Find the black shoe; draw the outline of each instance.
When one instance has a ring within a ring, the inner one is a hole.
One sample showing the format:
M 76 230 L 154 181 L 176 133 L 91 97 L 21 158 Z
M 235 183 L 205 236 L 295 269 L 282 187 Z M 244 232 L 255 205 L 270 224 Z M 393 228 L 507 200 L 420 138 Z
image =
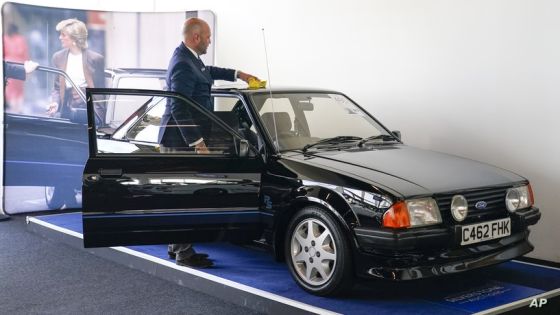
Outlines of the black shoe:
M 204 258 L 208 258 L 209 256 L 208 254 L 204 253 L 196 253 L 191 256 L 191 257 Z M 176 254 L 173 252 L 169 252 L 168 250 L 168 257 L 171 259 L 175 260 L 176 258 Z
M 206 258 L 197 258 L 194 255 L 186 259 L 176 261 L 176 265 L 183 266 L 195 268 L 207 268 L 213 266 L 213 262 L 210 260 Z

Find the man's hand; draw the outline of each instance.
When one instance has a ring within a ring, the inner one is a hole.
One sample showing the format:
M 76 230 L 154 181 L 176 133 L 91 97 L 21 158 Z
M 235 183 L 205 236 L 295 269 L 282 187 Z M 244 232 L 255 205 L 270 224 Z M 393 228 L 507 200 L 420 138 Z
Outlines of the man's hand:
M 237 77 L 242 80 L 248 83 L 251 78 L 253 78 L 260 81 L 258 78 L 250 74 L 245 73 L 241 71 L 238 71 L 237 73 Z
M 33 61 L 29 60 L 24 62 L 24 66 L 25 72 L 26 74 L 30 74 L 32 72 L 37 68 L 39 64 Z
M 58 110 L 58 104 L 55 102 L 48 104 L 47 110 L 46 112 L 48 116 L 53 117 L 56 113 Z
M 195 152 L 198 154 L 210 154 L 210 152 L 204 142 L 205 141 L 202 141 L 196 145 L 195 146 Z

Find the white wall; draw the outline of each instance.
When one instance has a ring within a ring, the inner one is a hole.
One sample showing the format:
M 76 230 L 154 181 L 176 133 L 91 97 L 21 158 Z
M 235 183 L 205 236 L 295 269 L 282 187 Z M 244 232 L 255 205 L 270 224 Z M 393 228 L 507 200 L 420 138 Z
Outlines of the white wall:
M 560 115 L 560 88 L 555 88 L 560 82 L 560 18 L 560 2 L 549 0 L 374 0 L 366 1 L 306 0 L 263 1 L 193 0 L 188 2 L 154 1 L 136 2 L 134 10 L 176 11 L 209 9 L 215 12 L 217 21 L 216 64 L 238 68 L 267 79 L 261 27 L 266 29 L 272 85 L 307 86 L 329 88 L 343 91 L 364 106 L 390 128 L 401 130 L 406 144 L 465 156 L 510 169 L 530 179 L 544 217 L 533 229 L 531 239 L 537 248 L 529 256 L 560 262 L 559 229 L 560 215 L 555 198 L 560 191 L 560 147 L 556 138 L 560 133 L 556 120 Z M 79 8 L 110 10 L 131 9 L 114 7 L 120 2 L 82 1 Z M 78 2 L 45 1 L 35 2 L 77 7 Z
M 560 112 L 560 44 L 559 2 L 534 0 L 396 1 L 338 1 L 334 0 L 237 1 L 192 1 L 188 3 L 196 9 L 211 9 L 216 13 L 218 29 L 217 48 L 217 64 L 227 66 L 235 66 L 265 78 L 266 74 L 261 27 L 266 29 L 272 85 L 313 86 L 341 90 L 363 105 L 390 128 L 401 130 L 407 144 L 469 157 L 515 171 L 531 180 L 543 218 L 533 229 L 531 239 L 537 248 L 529 256 L 559 262 L 560 215 L 555 197 L 560 193 L 560 147 L 556 138 L 560 135 L 560 128 L 556 122 Z M 156 2 L 157 10 L 171 10 L 180 6 L 167 2 Z
M 174 49 L 181 41 L 180 35 L 183 21 L 185 20 L 185 12 L 169 13 L 140 13 L 116 12 L 118 13 L 106 14 L 107 23 L 106 36 L 106 67 L 131 68 L 139 67 L 144 68 L 167 68 L 169 61 Z M 161 34 L 162 29 L 168 30 L 168 32 Z M 157 27 L 149 27 L 152 25 L 157 25 Z

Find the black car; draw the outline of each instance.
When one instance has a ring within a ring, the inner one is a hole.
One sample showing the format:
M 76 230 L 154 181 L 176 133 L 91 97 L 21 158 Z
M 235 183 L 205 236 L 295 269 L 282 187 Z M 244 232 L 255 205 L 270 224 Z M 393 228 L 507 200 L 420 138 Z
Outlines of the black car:
M 75 208 L 79 207 L 76 197 L 76 191 L 81 189 L 81 175 L 88 156 L 87 115 L 85 110 L 69 117 L 61 118 L 59 114 L 52 117 L 47 115 L 46 106 L 52 101 L 51 94 L 54 82 L 63 78 L 71 84 L 73 92 L 77 95 L 86 103 L 85 95 L 72 81 L 65 72 L 55 68 L 40 66 L 29 76 L 25 82 L 26 97 L 20 111 L 15 111 L 10 108 L 5 108 L 4 119 L 4 187 L 15 186 L 43 186 L 46 205 L 49 209 L 58 209 L 64 206 L 68 208 Z M 20 199 L 22 196 L 11 196 L 5 193 L 5 198 Z M 37 208 L 33 210 L 44 210 Z
M 25 81 L 26 98 L 19 111 L 7 108 L 4 117 L 5 136 L 4 141 L 4 187 L 27 186 L 44 187 L 45 204 L 48 209 L 73 208 L 81 208 L 81 179 L 84 165 L 88 157 L 87 115 L 84 109 L 69 117 L 49 116 L 46 112 L 46 105 L 52 101 L 51 94 L 54 82 L 64 78 L 72 87 L 73 92 L 80 97 L 85 106 L 86 100 L 85 95 L 68 76 L 65 72 L 59 69 L 40 65 Z M 165 69 L 110 68 L 105 71 L 106 86 L 113 88 L 124 88 L 133 86 L 137 88 L 165 89 Z M 105 126 L 99 129 L 110 133 L 139 108 L 120 102 L 118 109 L 114 105 L 117 100 L 115 96 L 106 101 L 107 110 L 104 119 Z M 18 205 L 24 202 L 19 195 L 11 195 L 3 194 L 11 199 L 15 212 L 19 212 Z M 39 204 L 32 210 L 43 210 Z M 16 65 L 16 63 L 4 62 L 9 65 Z
M 411 147 L 402 143 L 399 132 L 392 132 L 345 95 L 335 91 L 294 89 L 254 90 L 229 88 L 213 91 L 214 111 L 209 111 L 177 93 L 161 91 L 110 89 L 87 89 L 90 151 L 83 178 L 83 218 L 85 247 L 190 242 L 264 240 L 279 260 L 284 259 L 298 285 L 313 294 L 328 295 L 343 291 L 352 285 L 354 276 L 380 279 L 405 280 L 450 274 L 507 261 L 530 252 L 533 248 L 528 239 L 528 226 L 536 223 L 542 214 L 533 205 L 532 188 L 526 179 L 509 171 L 464 158 Z M 170 154 L 159 145 L 160 121 L 166 105 L 172 98 L 180 102 L 193 118 L 193 124 L 167 127 L 199 128 L 203 135 L 210 154 L 197 154 L 188 148 Z M 92 117 L 93 99 L 117 99 L 115 106 L 134 104 L 139 109 L 115 131 L 99 132 Z

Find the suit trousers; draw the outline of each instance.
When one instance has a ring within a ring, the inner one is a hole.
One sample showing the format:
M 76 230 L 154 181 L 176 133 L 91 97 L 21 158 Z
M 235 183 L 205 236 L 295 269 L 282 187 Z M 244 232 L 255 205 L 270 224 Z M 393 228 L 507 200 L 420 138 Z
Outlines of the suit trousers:
M 193 255 L 195 254 L 195 252 L 193 248 L 191 243 L 180 243 L 178 244 L 169 244 L 168 247 L 168 252 L 173 253 L 175 253 L 176 257 L 176 261 L 178 261 L 188 259 Z
M 168 244 L 168 252 L 176 254 L 176 260 L 178 261 L 190 258 L 195 252 L 193 248 L 191 243 L 181 243 L 177 244 Z M 167 147 L 160 144 L 160 152 L 163 153 L 168 154 L 186 152 L 193 152 L 195 149 L 187 147 L 183 148 L 173 147 Z

